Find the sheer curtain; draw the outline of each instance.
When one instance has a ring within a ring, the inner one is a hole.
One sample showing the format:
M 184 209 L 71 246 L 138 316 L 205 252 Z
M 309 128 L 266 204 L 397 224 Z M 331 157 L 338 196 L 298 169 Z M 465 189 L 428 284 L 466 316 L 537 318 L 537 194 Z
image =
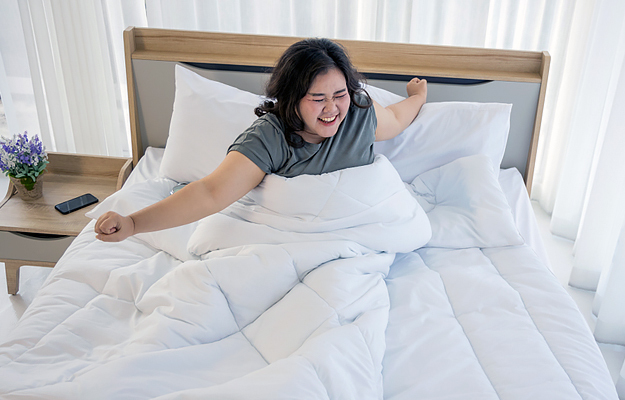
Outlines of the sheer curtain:
M 130 156 L 128 114 L 122 32 L 127 25 L 146 25 L 144 1 L 128 0 L 63 0 L 0 0 L 0 50 L 2 57 L 0 64 L 0 91 L 6 111 L 10 134 L 25 132 L 40 135 L 48 150 L 121 156 Z
M 625 3 L 620 0 L 314 0 L 0 0 L 0 87 L 12 132 L 27 131 L 41 134 L 46 145 L 53 150 L 118 155 L 129 155 L 127 106 L 123 60 L 122 29 L 129 25 L 182 29 L 296 36 L 320 36 L 332 38 L 548 51 L 552 60 L 534 180 L 533 196 L 552 216 L 552 232 L 575 241 L 575 264 L 571 278 L 571 285 L 597 291 L 594 310 L 598 317 L 595 332 L 598 341 L 625 344 L 625 243 L 625 156 L 624 112 L 625 108 Z M 621 396 L 625 397 L 625 368 L 619 381 Z
M 588 14 L 584 33 L 571 51 L 572 56 L 567 61 L 578 67 L 565 77 L 565 84 L 571 97 L 577 100 L 570 107 L 567 120 L 558 121 L 567 126 L 565 139 L 543 147 L 544 153 L 558 153 L 557 162 L 551 162 L 551 156 L 545 158 L 538 168 L 542 175 L 535 181 L 539 189 L 534 191 L 534 195 L 545 209 L 552 212 L 551 230 L 556 234 L 574 240 L 574 263 L 569 285 L 596 292 L 592 309 L 597 318 L 594 333 L 599 342 L 625 345 L 625 245 L 625 142 L 625 24 L 625 3 L 619 0 L 603 0 L 596 2 Z M 625 398 L 625 364 L 617 382 L 620 397 Z

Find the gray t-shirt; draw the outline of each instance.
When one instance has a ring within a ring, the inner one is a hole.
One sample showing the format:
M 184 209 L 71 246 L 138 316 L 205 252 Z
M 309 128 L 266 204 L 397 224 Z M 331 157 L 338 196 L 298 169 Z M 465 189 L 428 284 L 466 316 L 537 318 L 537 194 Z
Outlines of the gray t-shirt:
M 259 118 L 233 142 L 228 151 L 236 150 L 246 156 L 267 174 L 273 173 L 285 177 L 292 177 L 304 174 L 315 175 L 336 171 L 341 169 L 371 164 L 374 159 L 373 145 L 375 141 L 375 133 L 377 122 L 373 106 L 363 109 L 356 106 L 352 103 L 336 134 L 319 144 L 305 142 L 304 147 L 296 148 L 289 145 L 285 139 L 283 122 L 274 114 L 268 113 Z M 367 99 L 356 97 L 360 104 L 367 104 Z

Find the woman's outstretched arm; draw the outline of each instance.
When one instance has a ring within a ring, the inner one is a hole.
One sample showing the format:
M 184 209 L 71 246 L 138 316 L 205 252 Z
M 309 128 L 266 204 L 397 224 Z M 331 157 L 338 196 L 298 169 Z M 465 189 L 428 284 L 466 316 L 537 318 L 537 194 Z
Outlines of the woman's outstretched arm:
M 95 225 L 96 237 L 102 241 L 113 242 L 121 241 L 134 234 L 155 231 L 174 227 L 190 223 L 220 211 L 239 199 L 256 186 L 263 180 L 265 173 L 255 164 L 240 152 L 232 151 L 226 156 L 224 160 L 214 172 L 200 180 L 191 183 L 172 195 L 154 204 L 127 216 L 123 216 L 114 212 L 108 212 L 99 217 Z

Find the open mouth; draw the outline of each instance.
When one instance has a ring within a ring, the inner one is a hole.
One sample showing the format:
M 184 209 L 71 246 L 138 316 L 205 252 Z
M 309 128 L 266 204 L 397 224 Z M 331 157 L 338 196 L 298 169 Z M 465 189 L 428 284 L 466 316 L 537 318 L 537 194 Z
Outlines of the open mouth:
M 337 119 L 338 115 L 334 115 L 336 116 L 325 118 L 318 118 L 322 123 L 326 124 L 330 124 L 334 122 Z

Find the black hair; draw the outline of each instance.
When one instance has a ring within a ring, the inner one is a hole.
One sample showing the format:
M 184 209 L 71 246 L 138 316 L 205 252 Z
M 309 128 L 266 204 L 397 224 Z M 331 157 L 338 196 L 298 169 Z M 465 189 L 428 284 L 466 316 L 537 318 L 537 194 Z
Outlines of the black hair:
M 304 143 L 303 139 L 295 132 L 304 130 L 304 123 L 298 115 L 298 108 L 300 100 L 305 96 L 316 77 L 334 68 L 339 69 L 344 75 L 348 92 L 352 103 L 358 107 L 363 108 L 371 107 L 372 102 L 368 96 L 368 104 L 360 104 L 353 98 L 356 93 L 366 93 L 359 83 L 365 79 L 355 68 L 352 64 L 345 49 L 340 45 L 328 39 L 313 38 L 299 41 L 289 47 L 282 55 L 274 67 L 270 78 L 265 89 L 266 95 L 270 100 L 265 101 L 255 109 L 255 114 L 259 117 L 267 113 L 273 113 L 281 119 L 285 126 L 285 137 L 288 144 L 294 147 L 302 147 Z

